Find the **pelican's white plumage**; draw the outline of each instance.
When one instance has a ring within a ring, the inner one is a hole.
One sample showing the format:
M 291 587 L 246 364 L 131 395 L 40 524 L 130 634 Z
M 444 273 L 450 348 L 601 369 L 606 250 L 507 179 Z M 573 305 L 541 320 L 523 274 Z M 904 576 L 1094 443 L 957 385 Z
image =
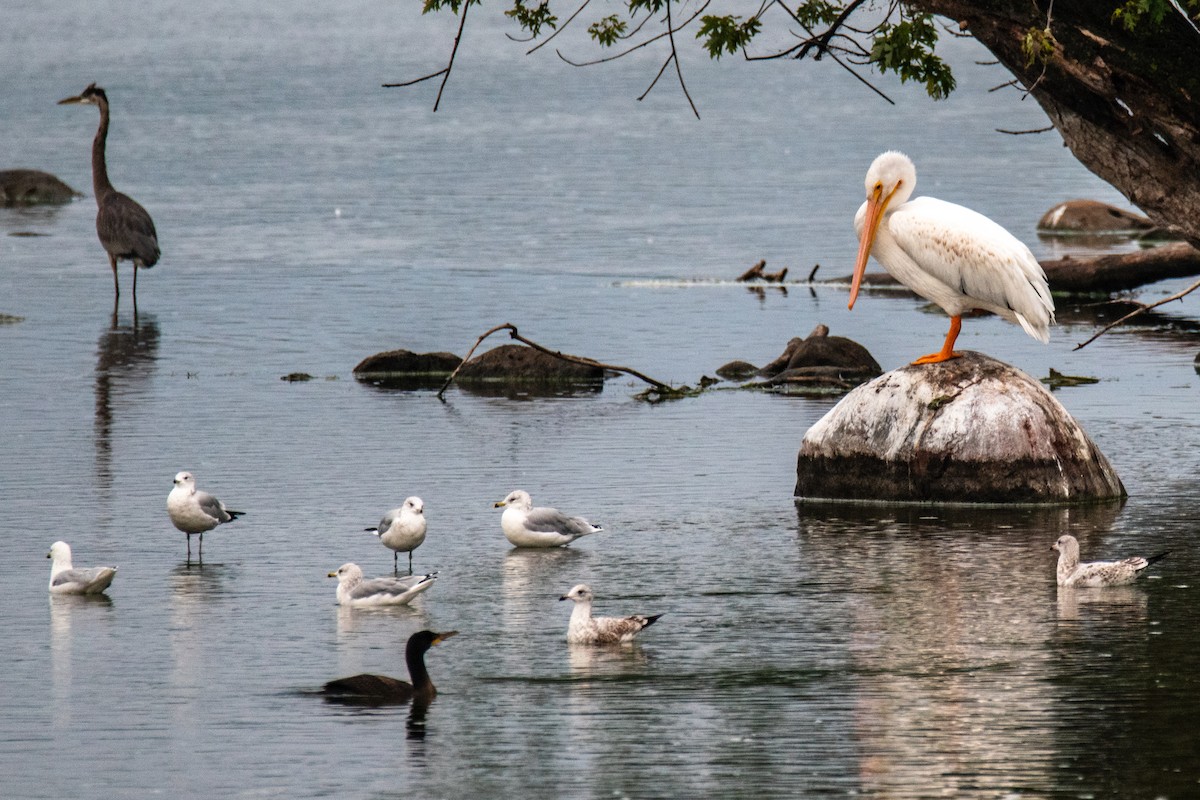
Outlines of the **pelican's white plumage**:
M 98 594 L 106 590 L 113 580 L 117 571 L 117 567 L 74 568 L 72 562 L 72 554 L 69 545 L 62 541 L 57 541 L 52 544 L 47 557 L 52 559 L 51 574 L 49 584 L 49 591 L 54 594 L 66 594 L 85 595 Z
M 406 605 L 419 595 L 430 588 L 436 579 L 436 573 L 417 576 L 407 576 L 399 578 L 388 576 L 368 579 L 364 579 L 363 572 L 357 564 L 345 563 L 337 571 L 328 573 L 328 577 L 335 577 L 339 580 L 336 594 L 339 604 L 357 607 L 363 607 L 393 605 Z
M 594 594 L 587 584 L 577 584 L 567 594 L 560 597 L 560 601 L 572 600 L 575 604 L 568 626 L 567 641 L 573 644 L 617 644 L 631 641 L 637 633 L 652 624 L 663 615 L 633 615 L 626 617 L 593 617 L 591 611 Z
M 928 197 L 909 199 L 917 183 L 914 163 L 902 153 L 891 151 L 878 155 L 867 172 L 865 184 L 867 198 L 854 217 L 860 243 L 852 281 L 849 308 L 853 308 L 869 255 L 873 255 L 895 279 L 940 307 L 951 317 L 951 327 L 941 352 L 922 357 L 913 363 L 933 363 L 955 357 L 953 347 L 961 325 L 961 315 L 973 309 L 983 309 L 1020 325 L 1031 336 L 1044 343 L 1049 341 L 1049 326 L 1054 320 L 1054 308 L 1044 272 L 1028 247 L 1001 226 L 969 208 Z
M 221 524 L 233 521 L 244 512 L 229 510 L 219 499 L 208 493 L 197 489 L 194 476 L 189 472 L 183 471 L 176 474 L 173 480 L 174 487 L 167 497 L 167 509 L 171 520 L 175 527 L 187 534 L 188 557 L 190 561 L 190 535 L 200 534 L 200 556 L 202 560 L 203 533 Z
M 379 538 L 381 543 L 393 551 L 394 557 L 394 573 L 398 572 L 398 552 L 408 552 L 410 575 L 412 571 L 412 551 L 422 544 L 426 538 L 427 522 L 423 512 L 423 502 L 420 497 L 411 496 L 406 499 L 401 507 L 393 509 L 386 513 L 377 527 L 364 529 L 375 533 Z
M 1062 535 L 1051 548 L 1059 552 L 1056 574 L 1058 585 L 1064 587 L 1092 587 L 1119 586 L 1133 583 L 1149 565 L 1165 557 L 1168 553 L 1164 552 L 1148 558 L 1137 556 L 1126 558 L 1118 561 L 1096 562 L 1080 562 L 1079 544 L 1076 538 L 1070 535 Z
M 546 507 L 533 507 L 531 496 L 523 490 L 514 490 L 503 500 L 495 502 L 494 507 L 505 507 L 501 520 L 502 531 L 509 542 L 518 547 L 555 547 L 569 544 L 579 538 L 602 530 L 602 526 L 594 525 L 583 517 L 571 517 L 554 508 Z

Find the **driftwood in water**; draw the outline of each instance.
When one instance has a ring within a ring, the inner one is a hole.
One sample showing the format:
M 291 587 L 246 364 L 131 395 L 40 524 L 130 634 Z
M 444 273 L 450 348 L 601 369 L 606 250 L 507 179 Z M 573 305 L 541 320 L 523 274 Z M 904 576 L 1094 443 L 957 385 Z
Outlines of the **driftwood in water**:
M 1093 258 L 1068 257 L 1041 262 L 1052 290 L 1071 293 L 1118 292 L 1166 279 L 1200 275 L 1200 251 L 1186 243 L 1178 242 L 1129 253 L 1105 255 Z
M 788 268 L 784 267 L 781 271 L 774 273 L 768 273 L 764 272 L 766 263 L 765 260 L 761 260 L 735 280 L 739 282 L 763 281 L 773 283 L 782 283 L 785 279 L 788 272 Z

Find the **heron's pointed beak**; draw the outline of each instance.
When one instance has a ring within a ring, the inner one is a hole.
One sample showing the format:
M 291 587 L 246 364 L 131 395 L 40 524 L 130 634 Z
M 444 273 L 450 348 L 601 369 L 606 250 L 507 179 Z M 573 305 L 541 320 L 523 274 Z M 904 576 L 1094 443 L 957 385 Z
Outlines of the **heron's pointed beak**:
M 56 105 L 73 104 L 80 104 L 84 102 L 81 96 L 73 96 L 58 101 Z
M 459 631 L 454 630 L 436 634 L 434 639 L 431 645 L 436 645 L 447 639 L 457 635 Z
M 883 198 L 881 186 L 877 186 L 867 201 L 867 210 L 861 235 L 859 249 L 853 273 L 848 309 L 852 309 L 856 301 L 860 286 L 873 245 L 877 230 L 893 193 Z

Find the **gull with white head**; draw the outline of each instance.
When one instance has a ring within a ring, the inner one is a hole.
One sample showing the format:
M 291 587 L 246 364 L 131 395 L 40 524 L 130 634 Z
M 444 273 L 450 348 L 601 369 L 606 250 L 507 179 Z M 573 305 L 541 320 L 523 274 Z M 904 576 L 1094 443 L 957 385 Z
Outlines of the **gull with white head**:
M 1062 535 L 1051 548 L 1059 553 L 1056 575 L 1058 585 L 1062 587 L 1078 587 L 1083 588 L 1127 585 L 1133 583 L 1147 567 L 1168 555 L 1169 550 L 1147 558 L 1138 556 L 1130 557 L 1116 561 L 1080 562 L 1079 544 L 1076 538 L 1070 535 Z
M 633 615 L 626 617 L 593 617 L 591 612 L 594 594 L 587 584 L 577 584 L 567 594 L 560 597 L 560 601 L 572 600 L 575 604 L 568 626 L 567 641 L 573 644 L 613 644 L 629 642 L 638 633 L 652 624 L 663 615 Z
M 360 567 L 353 563 L 346 563 L 334 572 L 328 573 L 328 577 L 336 577 L 338 581 L 336 595 L 339 604 L 354 607 L 362 607 L 407 605 L 420 594 L 431 588 L 436 578 L 437 572 L 418 576 L 414 575 L 398 578 L 389 576 L 365 579 Z
M 68 544 L 62 541 L 55 541 L 46 557 L 52 559 L 51 574 L 48 590 L 53 594 L 92 595 L 104 592 L 113 581 L 118 568 L 108 566 L 88 568 L 73 568 L 71 550 Z
M 203 533 L 212 529 L 221 524 L 231 522 L 244 512 L 229 510 L 219 499 L 208 493 L 197 489 L 194 477 L 190 472 L 183 471 L 176 474 L 174 478 L 174 487 L 167 498 L 167 509 L 171 520 L 175 527 L 187 535 L 188 559 L 190 563 L 190 536 L 195 533 L 200 535 L 199 557 L 202 562 Z
M 393 551 L 394 559 L 394 574 L 398 574 L 398 552 L 408 552 L 409 574 L 412 575 L 412 551 L 422 544 L 426 538 L 427 522 L 423 512 L 424 506 L 420 497 L 411 496 L 406 499 L 401 507 L 390 510 L 384 516 L 378 526 L 364 529 L 376 534 L 382 544 Z
M 509 542 L 518 547 L 554 547 L 566 545 L 584 536 L 603 530 L 601 526 L 593 524 L 583 517 L 571 517 L 551 507 L 534 507 L 530 495 L 522 490 L 514 490 L 503 500 L 494 503 L 494 507 L 505 507 L 501 520 L 502 529 Z

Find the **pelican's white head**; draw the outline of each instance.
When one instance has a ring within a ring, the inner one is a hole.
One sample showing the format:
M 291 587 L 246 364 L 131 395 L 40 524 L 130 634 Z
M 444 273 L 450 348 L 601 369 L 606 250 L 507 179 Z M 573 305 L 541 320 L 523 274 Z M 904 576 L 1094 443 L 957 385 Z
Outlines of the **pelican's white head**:
M 915 166 L 907 156 L 897 151 L 887 151 L 876 158 L 868 169 L 865 180 L 866 201 L 857 213 L 855 221 L 859 227 L 860 245 L 853 274 L 849 303 L 848 307 L 852 309 L 856 300 L 878 227 L 888 212 L 898 207 L 909 199 L 915 187 L 916 177 Z

